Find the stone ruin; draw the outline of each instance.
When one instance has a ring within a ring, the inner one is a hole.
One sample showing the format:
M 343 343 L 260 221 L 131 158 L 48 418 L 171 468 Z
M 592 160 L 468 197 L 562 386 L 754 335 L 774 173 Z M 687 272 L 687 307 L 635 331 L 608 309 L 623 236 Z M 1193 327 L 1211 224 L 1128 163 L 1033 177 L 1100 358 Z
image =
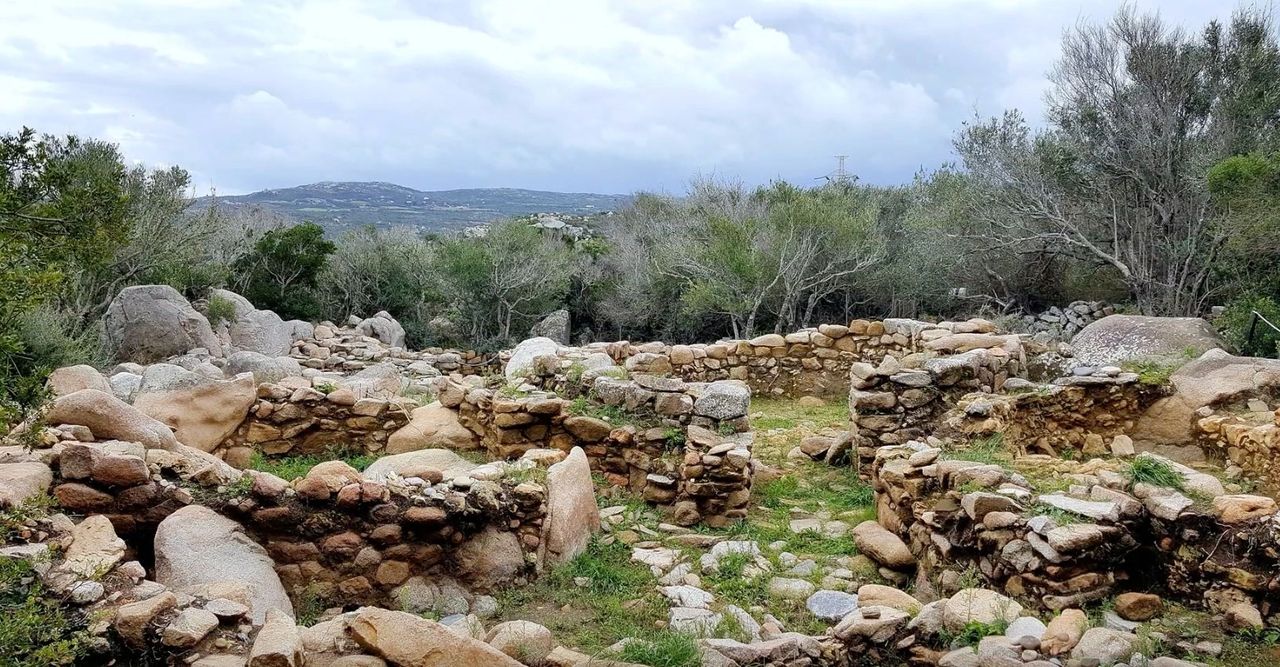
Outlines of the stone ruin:
M 105 375 L 90 367 L 61 368 L 49 378 L 54 398 L 41 425 L 19 424 L 0 451 L 0 506 L 12 508 L 50 492 L 62 512 L 23 522 L 0 548 L 0 557 L 30 560 L 47 587 L 105 620 L 90 628 L 102 660 L 147 655 L 204 667 L 303 665 L 617 665 L 557 645 L 545 627 L 519 620 L 484 629 L 500 588 L 530 582 L 577 555 L 615 514 L 597 506 L 597 483 L 656 508 L 683 544 L 709 547 L 697 564 L 705 573 L 730 554 L 743 554 L 768 570 L 758 544 L 699 533 L 689 527 L 723 528 L 748 517 L 759 463 L 749 419 L 752 395 L 849 397 L 849 431 L 805 440 L 797 455 L 858 470 L 874 489 L 876 518 L 850 530 L 858 549 L 891 582 L 915 581 L 912 592 L 869 582 L 850 592 L 805 590 L 807 608 L 832 625 L 823 635 L 792 633 L 741 608 L 709 609 L 681 552 L 654 541 L 636 544 L 632 558 L 650 567 L 672 605 L 670 626 L 699 635 L 703 665 L 988 664 L 1108 664 L 1128 660 L 1138 649 L 1135 622 L 1161 603 L 1149 590 L 1203 608 L 1238 629 L 1280 626 L 1275 572 L 1280 555 L 1280 518 L 1273 498 L 1244 492 L 1250 484 L 1273 492 L 1280 364 L 1210 352 L 1157 384 L 1119 367 L 1071 364 L 1070 349 L 999 331 L 991 322 L 864 321 L 703 345 L 592 343 L 575 348 L 537 337 L 496 358 L 463 351 L 403 349 L 403 330 L 385 313 L 339 325 L 285 322 L 230 293 L 214 295 L 235 304 L 234 319 L 215 324 L 164 290 L 128 288 L 107 335 L 128 359 Z M 322 459 L 339 453 L 376 459 L 362 472 L 339 460 L 324 461 L 291 480 L 248 468 L 257 461 L 304 455 Z M 1009 629 L 962 649 L 944 642 L 976 621 Z M 1085 629 L 1083 607 L 1116 596 L 1104 627 Z M 1131 478 L 1136 464 L 1174 471 L 1173 487 Z M 715 636 L 726 615 L 754 631 L 748 642 Z M 996 462 L 971 461 L 955 455 L 978 442 L 994 443 Z M 332 612 L 305 628 L 294 620 L 301 608 L 318 604 Z M 1178 461 L 1217 463 L 1223 480 Z

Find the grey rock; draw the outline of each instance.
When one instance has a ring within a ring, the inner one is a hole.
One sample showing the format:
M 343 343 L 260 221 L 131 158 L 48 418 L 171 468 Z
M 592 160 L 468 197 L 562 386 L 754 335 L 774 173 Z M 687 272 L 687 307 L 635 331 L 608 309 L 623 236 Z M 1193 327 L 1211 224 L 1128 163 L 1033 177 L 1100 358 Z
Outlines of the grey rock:
M 179 292 L 167 285 L 138 285 L 123 289 L 112 301 L 103 319 L 104 344 L 116 360 L 149 363 L 185 353 L 194 348 L 206 348 L 216 356 L 221 356 L 221 347 L 207 319 L 193 308 Z
M 834 590 L 818 590 L 808 597 L 805 604 L 808 610 L 820 619 L 831 622 L 837 622 L 853 611 L 858 608 L 858 595 Z

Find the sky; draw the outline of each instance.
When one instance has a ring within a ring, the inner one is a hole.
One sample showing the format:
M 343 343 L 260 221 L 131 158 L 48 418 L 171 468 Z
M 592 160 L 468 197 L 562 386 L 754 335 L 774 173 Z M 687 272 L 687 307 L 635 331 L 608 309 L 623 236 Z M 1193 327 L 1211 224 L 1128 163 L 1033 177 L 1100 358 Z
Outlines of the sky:
M 426 190 L 472 187 L 516 187 L 576 192 L 682 191 L 693 177 L 712 177 L 756 184 L 779 178 L 806 184 L 834 171 L 837 153 L 848 155 L 847 169 L 869 183 L 899 184 L 952 158 L 950 140 L 962 121 L 1016 106 L 1034 123 L 1042 122 L 1044 93 L 1063 30 L 1081 21 L 1105 21 L 1121 3 L 1096 0 L 115 0 L 0 0 L 0 134 L 28 126 L 42 132 L 91 136 L 117 143 L 128 160 L 154 166 L 180 165 L 191 172 L 197 193 L 235 194 L 321 181 L 386 181 Z M 1135 6 L 1196 30 L 1213 17 L 1226 18 L 1233 5 L 1209 0 L 1139 0 Z

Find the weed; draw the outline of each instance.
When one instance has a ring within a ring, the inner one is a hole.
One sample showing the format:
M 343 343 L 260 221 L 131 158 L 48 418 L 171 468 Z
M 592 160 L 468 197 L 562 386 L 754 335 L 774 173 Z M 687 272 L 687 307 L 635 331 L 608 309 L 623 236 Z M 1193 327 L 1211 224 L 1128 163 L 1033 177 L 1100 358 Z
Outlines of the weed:
M 1041 515 L 1049 517 L 1059 527 L 1080 523 L 1087 518 L 1061 508 L 1043 503 L 1036 503 L 1030 509 L 1031 515 Z
M 327 395 L 338 389 L 338 385 L 332 382 L 327 381 L 323 381 L 314 384 L 313 387 L 318 391 L 326 395 Z
M 1170 488 L 1181 491 L 1185 488 L 1182 476 L 1167 463 L 1156 458 L 1148 456 L 1139 456 L 1131 461 L 1124 473 L 1131 486 L 1138 483 L 1143 483 Z
M 976 621 L 970 621 L 959 631 L 953 634 L 944 632 L 942 638 L 945 645 L 953 647 L 970 646 L 976 646 L 985 637 L 995 635 L 1003 635 L 1008 626 L 1008 622 L 1000 618 L 991 623 Z
M 308 585 L 298 593 L 295 602 L 297 625 L 308 627 L 315 624 L 325 610 L 325 605 L 315 585 Z
M 667 442 L 669 447 L 673 449 L 681 449 L 686 443 L 686 435 L 683 429 L 675 427 L 668 427 L 664 429 L 664 438 Z
M 51 509 L 57 505 L 55 499 L 50 494 L 39 494 L 28 499 L 18 506 L 0 512 L 0 543 L 8 541 L 29 522 L 47 517 Z

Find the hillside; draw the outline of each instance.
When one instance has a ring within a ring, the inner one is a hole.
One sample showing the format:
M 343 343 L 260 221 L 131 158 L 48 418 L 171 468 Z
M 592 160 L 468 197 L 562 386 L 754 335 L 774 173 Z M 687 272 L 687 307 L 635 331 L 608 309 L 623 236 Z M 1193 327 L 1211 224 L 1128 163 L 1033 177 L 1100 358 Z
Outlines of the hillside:
M 630 196 L 584 193 L 565 193 L 507 188 L 490 188 L 423 191 L 384 182 L 323 182 L 289 188 L 265 190 L 244 195 L 216 197 L 218 206 L 261 206 L 300 220 L 309 220 L 323 225 L 332 237 L 354 227 L 372 224 L 380 227 L 413 226 L 425 231 L 449 231 L 506 217 L 546 212 L 586 215 L 614 210 L 630 202 Z M 207 205 L 213 198 L 207 198 L 200 205 Z

